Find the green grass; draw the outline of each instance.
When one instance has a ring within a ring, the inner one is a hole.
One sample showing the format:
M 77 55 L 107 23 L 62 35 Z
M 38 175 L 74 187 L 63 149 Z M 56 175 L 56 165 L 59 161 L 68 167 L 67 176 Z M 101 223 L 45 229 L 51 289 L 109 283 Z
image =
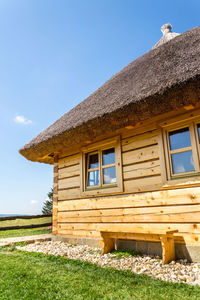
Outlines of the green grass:
M 6 220 L 8 221 L 0 221 L 0 227 L 17 226 L 22 226 L 26 225 L 35 224 L 50 223 L 51 221 L 51 217 L 45 217 L 43 218 L 26 219 Z
M 49 227 L 41 227 L 39 228 L 22 229 L 10 230 L 6 230 L 0 231 L 0 238 L 17 237 L 33 235 L 46 234 L 50 233 L 53 231 L 47 228 Z M 15 226 L 21 226 L 34 224 L 51 223 L 51 217 L 45 217 L 45 218 L 25 219 L 21 219 L 2 221 L 0 223 L 0 227 Z
M 200 298 L 200 287 L 194 287 L 183 284 L 175 284 L 163 282 L 158 280 L 154 280 L 147 276 L 134 274 L 129 271 L 120 271 L 112 269 L 104 269 L 92 264 L 44 254 L 23 252 L 15 250 L 13 247 L 7 248 L 0 247 L 0 299 L 3 300 L 33 300 L 31 299 L 40 300 L 57 299 L 78 300 L 82 299 L 86 300 L 107 299 L 114 300 L 125 299 L 144 300 L 148 299 L 153 300 L 162 299 L 166 300 L 181 299 L 181 300 L 188 299 L 192 300 Z
M 116 257 L 116 258 L 121 259 L 122 257 L 126 257 L 139 255 L 139 252 L 135 251 L 137 250 L 131 249 L 122 249 L 118 250 L 113 250 L 111 253 L 117 256 Z
M 27 236 L 43 234 L 47 234 L 52 232 L 52 230 L 47 227 L 44 227 L 40 228 L 36 228 L 24 229 L 10 230 L 0 231 L 0 238 L 4 238 L 15 237 Z

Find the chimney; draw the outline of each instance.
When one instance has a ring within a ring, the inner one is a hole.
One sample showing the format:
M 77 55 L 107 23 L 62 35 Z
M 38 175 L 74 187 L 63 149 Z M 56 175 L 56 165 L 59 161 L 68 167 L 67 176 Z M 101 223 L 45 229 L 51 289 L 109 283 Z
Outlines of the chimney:
M 173 32 L 172 31 L 172 25 L 170 23 L 166 23 L 168 24 L 164 24 L 161 28 L 161 31 L 163 34 L 162 38 L 156 43 L 152 49 L 154 49 L 158 47 L 172 39 L 181 34 Z

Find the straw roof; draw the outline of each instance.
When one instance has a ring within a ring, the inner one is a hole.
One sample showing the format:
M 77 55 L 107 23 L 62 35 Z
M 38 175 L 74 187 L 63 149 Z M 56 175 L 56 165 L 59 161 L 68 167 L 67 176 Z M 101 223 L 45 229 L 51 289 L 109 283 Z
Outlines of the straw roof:
M 200 100 L 200 27 L 196 27 L 170 40 L 163 43 L 132 62 L 110 79 L 86 99 L 66 114 L 20 149 L 20 153 L 29 160 L 49 163 L 53 162 L 52 157 L 47 155 L 60 151 L 63 147 L 66 149 L 84 144 L 85 141 L 106 133 L 111 133 L 120 128 L 131 124 L 133 125 L 139 121 L 191 104 Z M 191 98 L 190 96 L 189 89 L 194 92 Z

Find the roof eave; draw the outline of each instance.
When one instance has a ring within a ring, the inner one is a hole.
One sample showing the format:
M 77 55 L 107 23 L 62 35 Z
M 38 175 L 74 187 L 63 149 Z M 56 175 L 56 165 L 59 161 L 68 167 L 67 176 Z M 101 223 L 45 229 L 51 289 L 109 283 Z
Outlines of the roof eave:
M 100 118 L 93 119 L 77 127 L 54 136 L 36 145 L 22 148 L 18 151 L 28 160 L 50 164 L 54 164 L 54 154 L 62 154 L 63 151 L 83 147 L 88 140 L 93 140 L 104 132 L 111 135 L 117 130 L 130 125 L 134 125 L 141 121 L 148 119 L 163 113 L 178 109 L 191 104 L 196 105 L 200 100 L 200 74 L 196 77 L 181 84 L 174 85 L 171 89 L 166 90 L 161 93 L 153 95 L 147 98 L 142 99 L 140 102 L 132 103 L 115 111 L 110 114 L 106 114 Z

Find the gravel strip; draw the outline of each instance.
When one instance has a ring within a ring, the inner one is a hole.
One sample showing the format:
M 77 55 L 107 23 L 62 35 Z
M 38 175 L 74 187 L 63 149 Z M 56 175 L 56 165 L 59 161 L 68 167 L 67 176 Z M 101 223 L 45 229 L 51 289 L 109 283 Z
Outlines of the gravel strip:
M 163 266 L 160 258 L 151 256 L 143 255 L 130 256 L 126 257 L 124 256 L 120 257 L 116 254 L 111 253 L 103 255 L 100 254 L 101 250 L 97 248 L 92 248 L 86 245 L 72 245 L 64 242 L 56 241 L 47 241 L 43 242 L 37 242 L 23 246 L 17 246 L 16 248 L 24 251 L 35 252 L 40 252 L 46 254 L 51 254 L 57 256 L 63 256 L 68 258 L 73 259 L 84 261 L 88 261 L 99 265 L 102 267 L 110 267 L 115 268 L 119 270 L 130 270 L 135 273 L 140 274 L 145 274 L 153 277 L 159 279 L 170 282 L 179 282 L 187 283 L 193 285 L 200 285 L 200 263 L 188 263 L 187 260 L 172 261 L 171 263 Z

